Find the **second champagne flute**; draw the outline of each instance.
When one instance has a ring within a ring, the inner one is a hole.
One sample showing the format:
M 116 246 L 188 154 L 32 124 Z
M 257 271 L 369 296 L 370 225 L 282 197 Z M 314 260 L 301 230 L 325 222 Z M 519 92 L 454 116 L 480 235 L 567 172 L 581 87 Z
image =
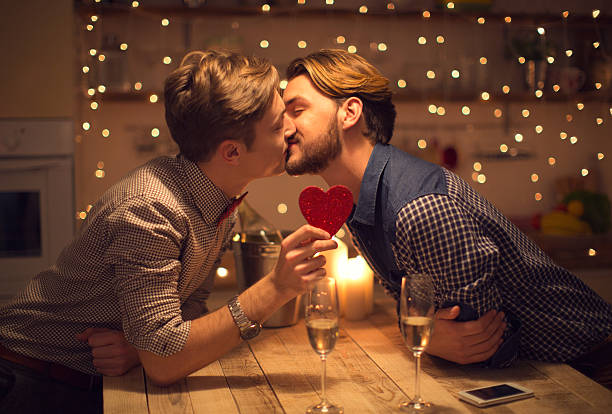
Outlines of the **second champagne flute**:
M 305 322 L 310 343 L 315 352 L 319 354 L 322 364 L 321 387 L 321 401 L 307 409 L 306 413 L 322 413 L 339 414 L 343 413 L 343 408 L 335 405 L 326 399 L 326 361 L 327 355 L 331 352 L 335 345 L 338 335 L 338 320 L 339 316 L 338 307 L 338 299 L 335 279 L 331 278 L 323 278 L 314 282 L 307 296 L 305 311 Z
M 419 273 L 406 275 L 402 279 L 400 303 L 401 332 L 405 343 L 412 351 L 416 361 L 415 366 L 415 396 L 411 401 L 400 403 L 400 410 L 405 411 L 425 411 L 433 405 L 423 400 L 420 394 L 420 370 L 421 354 L 426 348 L 430 340 L 433 329 L 434 306 L 433 293 L 433 283 L 430 275 Z

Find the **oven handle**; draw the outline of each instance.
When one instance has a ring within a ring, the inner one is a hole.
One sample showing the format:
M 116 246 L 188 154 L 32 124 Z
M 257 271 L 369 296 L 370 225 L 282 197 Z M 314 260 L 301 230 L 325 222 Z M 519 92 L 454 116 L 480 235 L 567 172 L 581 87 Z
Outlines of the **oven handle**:
M 20 172 L 35 171 L 52 168 L 72 168 L 72 159 L 68 157 L 59 158 L 55 157 L 53 158 L 31 160 L 33 159 L 20 159 L 0 160 L 0 172 Z

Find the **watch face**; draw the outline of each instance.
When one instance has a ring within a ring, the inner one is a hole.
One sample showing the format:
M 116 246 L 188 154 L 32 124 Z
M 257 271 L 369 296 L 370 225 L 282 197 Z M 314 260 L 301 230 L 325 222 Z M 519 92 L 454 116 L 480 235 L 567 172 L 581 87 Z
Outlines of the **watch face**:
M 253 323 L 241 331 L 241 337 L 245 340 L 249 340 L 255 337 L 260 333 L 261 329 L 261 325 L 257 323 Z

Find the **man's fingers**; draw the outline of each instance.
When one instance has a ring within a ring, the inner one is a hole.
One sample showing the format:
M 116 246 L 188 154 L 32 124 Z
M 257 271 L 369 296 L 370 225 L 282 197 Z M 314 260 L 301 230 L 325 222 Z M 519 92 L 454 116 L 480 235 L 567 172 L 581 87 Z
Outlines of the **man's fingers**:
M 487 348 L 483 351 L 472 355 L 468 357 L 467 363 L 473 363 L 486 361 L 494 355 L 503 342 L 501 339 L 500 339 L 491 346 Z
M 327 232 L 323 230 L 307 224 L 308 225 L 304 225 L 284 239 L 283 242 L 286 248 L 290 250 L 300 246 L 303 242 L 307 242 L 309 240 L 328 240 L 332 238 Z
M 286 258 L 294 263 L 298 263 L 303 261 L 308 260 L 318 252 L 322 251 L 335 249 L 337 247 L 337 243 L 332 240 L 326 240 L 324 241 L 315 241 L 315 242 L 302 247 L 295 248 L 287 253 Z
M 455 306 L 448 308 L 443 308 L 437 311 L 435 317 L 436 319 L 440 319 L 453 320 L 458 316 L 460 312 L 460 307 L 456 305 Z
M 497 314 L 497 310 L 491 310 L 485 314 L 475 321 L 471 321 L 465 322 L 463 336 L 479 335 L 486 331 L 486 328 L 494 321 Z

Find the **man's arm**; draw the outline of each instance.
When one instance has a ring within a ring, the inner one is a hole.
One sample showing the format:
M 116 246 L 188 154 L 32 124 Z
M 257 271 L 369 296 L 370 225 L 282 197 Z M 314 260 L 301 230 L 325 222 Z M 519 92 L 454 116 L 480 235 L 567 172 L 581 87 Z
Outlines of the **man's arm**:
M 337 245 L 325 231 L 306 225 L 283 240 L 279 259 L 274 270 L 240 295 L 239 300 L 248 318 L 255 321 L 263 321 L 292 298 L 306 291 L 309 282 L 325 275 L 324 264 L 326 259 L 322 255 L 312 258 L 315 253 L 335 248 Z M 182 349 L 168 356 L 161 356 L 149 351 L 138 350 L 139 356 L 147 375 L 157 384 L 166 385 L 173 383 L 191 373 L 216 360 L 241 342 L 239 331 L 227 307 L 223 307 L 216 311 L 192 321 L 187 340 Z
M 399 267 L 407 272 L 414 269 L 431 274 L 434 278 L 437 296 L 442 306 L 446 303 L 457 304 L 437 312 L 433 336 L 426 352 L 454 362 L 469 363 L 485 361 L 495 354 L 503 342 L 502 338 L 507 327 L 503 312 L 499 312 L 502 301 L 493 279 L 499 259 L 499 248 L 488 238 L 481 233 L 477 223 L 448 197 L 443 195 L 428 195 L 412 201 L 398 214 L 396 225 L 396 241 L 393 248 Z M 455 320 L 465 311 L 473 314 L 461 321 Z

